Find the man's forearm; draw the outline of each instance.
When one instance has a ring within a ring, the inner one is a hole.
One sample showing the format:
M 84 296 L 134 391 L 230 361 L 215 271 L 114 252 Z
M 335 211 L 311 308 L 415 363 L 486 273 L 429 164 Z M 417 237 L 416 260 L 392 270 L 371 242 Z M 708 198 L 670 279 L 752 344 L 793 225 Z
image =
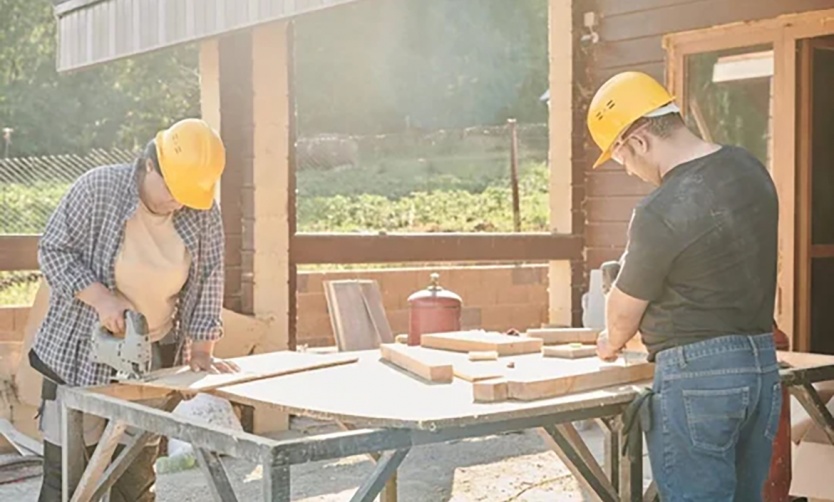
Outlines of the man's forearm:
M 607 330 L 609 342 L 612 347 L 618 350 L 624 348 L 629 341 L 639 332 L 639 323 L 635 325 L 630 325 L 626 323 L 609 322 L 607 325 Z
M 614 286 L 606 300 L 606 329 L 610 346 L 617 350 L 621 349 L 638 333 L 640 324 L 648 302 L 629 296 Z

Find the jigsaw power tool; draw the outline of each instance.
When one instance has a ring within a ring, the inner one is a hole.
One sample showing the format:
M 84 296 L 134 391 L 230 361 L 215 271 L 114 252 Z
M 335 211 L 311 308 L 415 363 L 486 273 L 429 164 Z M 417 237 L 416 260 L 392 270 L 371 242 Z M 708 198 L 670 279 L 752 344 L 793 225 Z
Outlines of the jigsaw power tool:
M 154 365 L 154 353 L 151 342 L 146 318 L 140 313 L 133 311 L 125 311 L 125 333 L 123 339 L 116 336 L 99 323 L 94 326 L 91 336 L 91 357 L 94 362 L 108 365 L 117 371 L 120 375 L 130 379 L 140 379 L 150 372 Z

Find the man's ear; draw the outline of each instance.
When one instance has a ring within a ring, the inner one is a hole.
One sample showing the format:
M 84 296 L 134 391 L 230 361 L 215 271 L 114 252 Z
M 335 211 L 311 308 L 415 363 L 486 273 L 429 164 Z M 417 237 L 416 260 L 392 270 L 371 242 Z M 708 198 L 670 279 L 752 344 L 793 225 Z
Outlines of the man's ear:
M 636 153 L 643 155 L 647 155 L 651 140 L 648 134 L 642 134 L 642 130 L 641 133 L 635 134 L 633 137 L 633 142 Z

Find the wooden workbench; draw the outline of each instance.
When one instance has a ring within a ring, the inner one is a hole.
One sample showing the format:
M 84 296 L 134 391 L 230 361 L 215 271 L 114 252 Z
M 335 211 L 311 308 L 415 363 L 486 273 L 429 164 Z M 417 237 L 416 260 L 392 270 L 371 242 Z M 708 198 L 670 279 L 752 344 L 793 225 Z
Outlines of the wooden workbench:
M 216 452 L 248 459 L 263 465 L 263 501 L 290 501 L 290 465 L 363 454 L 378 454 L 375 471 L 362 483 L 352 500 L 372 501 L 379 494 L 413 446 L 536 428 L 581 484 L 600 501 L 657 499 L 654 492 L 644 494 L 642 470 L 642 432 L 637 424 L 627 431 L 623 430 L 622 412 L 635 397 L 638 386 L 621 386 L 538 401 L 479 404 L 472 402 L 471 384 L 457 379 L 452 384 L 428 384 L 379 360 L 379 351 L 357 352 L 358 362 L 217 388 L 211 392 L 238 402 L 269 406 L 298 415 L 337 421 L 348 426 L 345 432 L 278 441 L 203 424 L 115 397 L 122 394 L 112 389 L 61 388 L 67 459 L 82 447 L 80 437 L 81 411 L 110 419 L 108 431 L 118 433 L 126 424 L 148 432 L 137 437 L 111 465 L 96 462 L 95 454 L 85 472 L 80 462 L 64 462 L 67 494 L 84 479 L 76 493 L 103 493 L 151 433 L 162 434 L 192 443 L 216 500 L 237 500 Z M 814 419 L 829 430 L 834 443 L 834 420 L 815 405 L 812 382 L 834 379 L 834 357 L 791 354 L 779 356 L 795 366 L 782 371 L 783 380 L 796 393 Z M 606 465 L 600 466 L 570 422 L 595 418 L 606 433 Z M 628 438 L 632 446 L 626 453 L 619 446 Z M 109 444 L 107 431 L 99 446 Z

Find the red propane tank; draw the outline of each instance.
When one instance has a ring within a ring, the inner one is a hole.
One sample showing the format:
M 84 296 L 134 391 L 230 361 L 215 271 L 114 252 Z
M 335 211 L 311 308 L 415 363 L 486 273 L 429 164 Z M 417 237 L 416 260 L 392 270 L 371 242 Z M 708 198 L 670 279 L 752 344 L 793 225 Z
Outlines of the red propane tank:
M 768 502 L 787 502 L 791 500 L 789 493 L 792 475 L 790 415 L 790 400 L 787 388 L 783 387 L 782 392 L 783 399 L 779 427 L 773 443 L 773 451 L 769 475 L 763 490 L 763 501 Z M 789 350 L 789 341 L 785 333 L 780 330 L 774 323 L 774 342 L 777 350 Z
M 460 322 L 462 303 L 461 298 L 456 294 L 443 288 L 439 284 L 439 277 L 438 273 L 431 273 L 431 285 L 426 289 L 415 292 L 407 299 L 409 310 L 409 328 L 407 344 L 413 346 L 420 345 L 421 337 L 423 333 L 434 333 L 460 331 Z

